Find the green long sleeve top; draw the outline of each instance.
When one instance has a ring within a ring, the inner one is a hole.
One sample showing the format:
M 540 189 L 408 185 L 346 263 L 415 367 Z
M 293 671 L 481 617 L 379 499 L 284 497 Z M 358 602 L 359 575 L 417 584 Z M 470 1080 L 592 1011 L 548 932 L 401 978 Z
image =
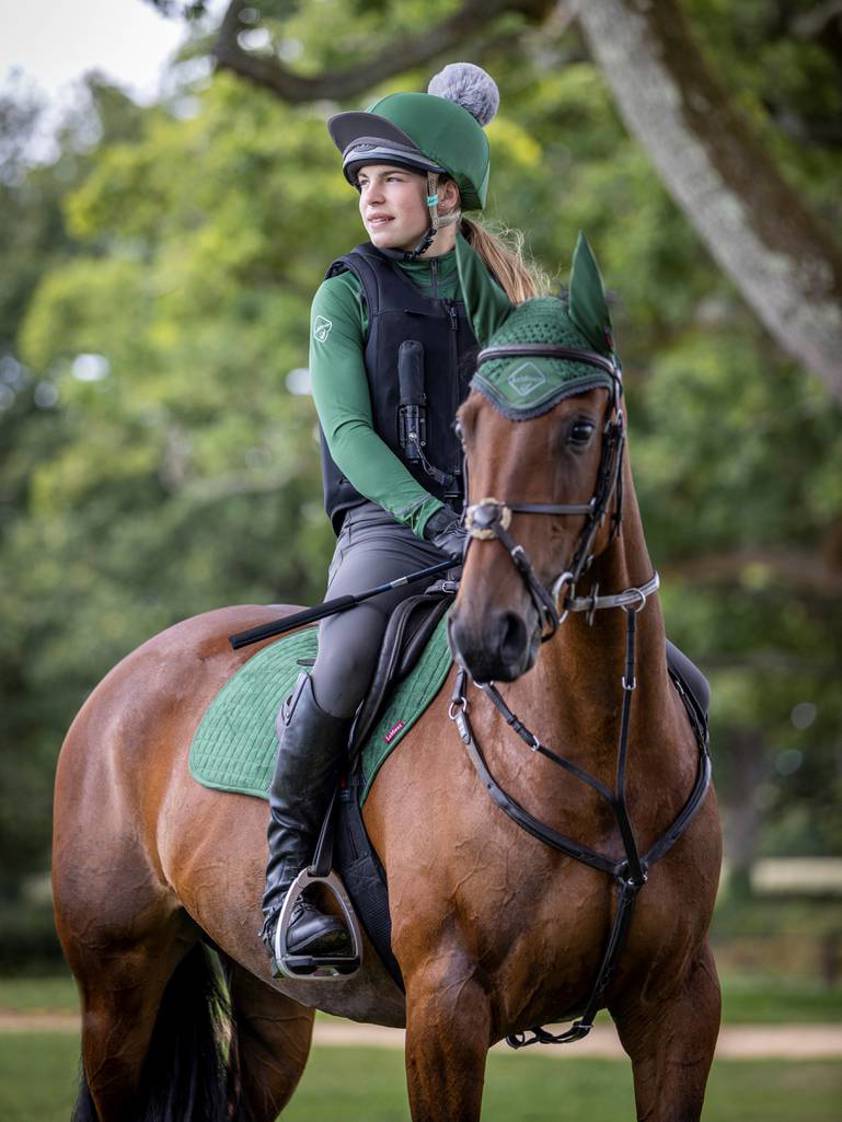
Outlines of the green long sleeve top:
M 364 361 L 368 318 L 361 284 L 351 271 L 324 280 L 312 302 L 309 364 L 314 402 L 331 456 L 343 474 L 362 495 L 382 506 L 421 537 L 428 518 L 444 504 L 421 486 L 374 429 L 371 403 Z M 430 298 L 456 299 L 459 290 L 455 250 L 435 258 L 397 263 L 415 285 Z

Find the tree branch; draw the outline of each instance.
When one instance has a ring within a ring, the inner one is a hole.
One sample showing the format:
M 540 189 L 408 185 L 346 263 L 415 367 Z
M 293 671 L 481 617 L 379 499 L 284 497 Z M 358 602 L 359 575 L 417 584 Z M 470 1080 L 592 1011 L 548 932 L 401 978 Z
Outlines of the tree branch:
M 747 550 L 724 554 L 713 554 L 663 567 L 665 577 L 674 577 L 696 585 L 727 584 L 761 588 L 768 587 L 778 589 L 783 586 L 797 593 L 832 599 L 842 596 L 842 571 L 827 564 L 820 556 L 806 551 L 786 550 Z
M 792 20 L 790 25 L 793 33 L 801 39 L 813 39 L 819 37 L 829 23 L 842 17 L 842 0 L 825 0 L 808 11 L 797 14 Z
M 362 93 L 389 78 L 426 63 L 474 37 L 503 12 L 519 13 L 538 21 L 554 7 L 554 0 L 466 0 L 458 11 L 432 28 L 424 35 L 392 42 L 367 60 L 358 62 L 343 70 L 334 70 L 314 77 L 297 75 L 274 57 L 263 57 L 247 52 L 239 45 L 238 35 L 252 26 L 241 19 L 242 12 L 250 7 L 249 0 L 232 0 L 224 16 L 212 53 L 218 67 L 232 71 L 290 103 L 304 103 L 322 99 L 342 101 Z
M 716 259 L 779 345 L 791 356 L 818 374 L 837 398 L 842 399 L 842 255 L 831 234 L 780 173 L 751 126 L 713 75 L 692 35 L 677 0 L 590 0 L 580 5 L 579 18 L 593 56 L 612 89 L 627 126 L 645 148 L 663 182 Z

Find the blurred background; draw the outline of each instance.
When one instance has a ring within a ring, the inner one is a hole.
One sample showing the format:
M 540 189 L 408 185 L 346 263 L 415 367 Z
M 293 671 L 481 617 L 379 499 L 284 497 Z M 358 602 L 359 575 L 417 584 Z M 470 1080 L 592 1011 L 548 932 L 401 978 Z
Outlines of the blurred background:
M 614 297 L 614 316 L 625 369 L 632 459 L 651 555 L 661 572 L 668 631 L 713 682 L 713 757 L 726 834 L 726 868 L 713 933 L 731 1019 L 842 1021 L 842 411 L 842 5 L 811 0 L 664 0 L 656 6 L 601 0 L 583 6 L 540 0 L 261 0 L 251 3 L 110 2 L 13 4 L 4 0 L 0 96 L 0 967 L 0 1006 L 31 1008 L 46 1000 L 17 982 L 62 971 L 50 915 L 48 878 L 52 779 L 58 749 L 71 719 L 95 683 L 127 652 L 175 620 L 229 603 L 319 601 L 333 538 L 321 508 L 316 424 L 307 375 L 308 305 L 328 263 L 364 236 L 324 122 L 332 111 L 364 107 L 385 91 L 422 89 L 441 64 L 463 58 L 485 65 L 501 87 L 501 112 L 489 128 L 493 162 L 488 219 L 524 232 L 529 255 L 561 284 L 579 228 L 587 231 Z

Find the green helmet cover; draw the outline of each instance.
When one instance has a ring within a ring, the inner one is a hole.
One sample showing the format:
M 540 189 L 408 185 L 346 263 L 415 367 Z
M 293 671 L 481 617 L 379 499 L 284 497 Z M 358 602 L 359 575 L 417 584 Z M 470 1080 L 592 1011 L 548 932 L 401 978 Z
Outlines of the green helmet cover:
M 377 123 L 384 120 L 399 130 L 423 156 L 447 172 L 459 186 L 463 210 L 482 209 L 486 201 L 490 169 L 489 146 L 485 131 L 472 114 L 454 101 L 431 94 L 408 92 L 388 95 L 378 100 L 364 113 L 345 113 L 336 115 L 327 123 L 333 139 L 344 155 L 352 150 L 355 137 L 375 138 L 383 131 Z M 385 129 L 385 145 L 396 138 L 395 129 Z

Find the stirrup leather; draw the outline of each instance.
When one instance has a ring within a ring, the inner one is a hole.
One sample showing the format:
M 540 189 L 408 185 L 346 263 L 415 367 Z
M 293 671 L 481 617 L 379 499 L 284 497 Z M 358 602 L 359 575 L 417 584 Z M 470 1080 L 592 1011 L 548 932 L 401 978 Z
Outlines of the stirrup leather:
M 339 877 L 332 871 L 324 875 L 315 875 L 310 868 L 305 868 L 296 878 L 287 892 L 276 927 L 273 945 L 274 959 L 281 974 L 290 978 L 306 978 L 310 980 L 332 980 L 349 977 L 358 971 L 362 963 L 362 936 L 352 904 Z M 345 955 L 321 956 L 290 953 L 287 946 L 287 934 L 291 924 L 293 911 L 306 889 L 313 885 L 324 887 L 331 893 L 338 903 L 351 939 L 351 952 Z

